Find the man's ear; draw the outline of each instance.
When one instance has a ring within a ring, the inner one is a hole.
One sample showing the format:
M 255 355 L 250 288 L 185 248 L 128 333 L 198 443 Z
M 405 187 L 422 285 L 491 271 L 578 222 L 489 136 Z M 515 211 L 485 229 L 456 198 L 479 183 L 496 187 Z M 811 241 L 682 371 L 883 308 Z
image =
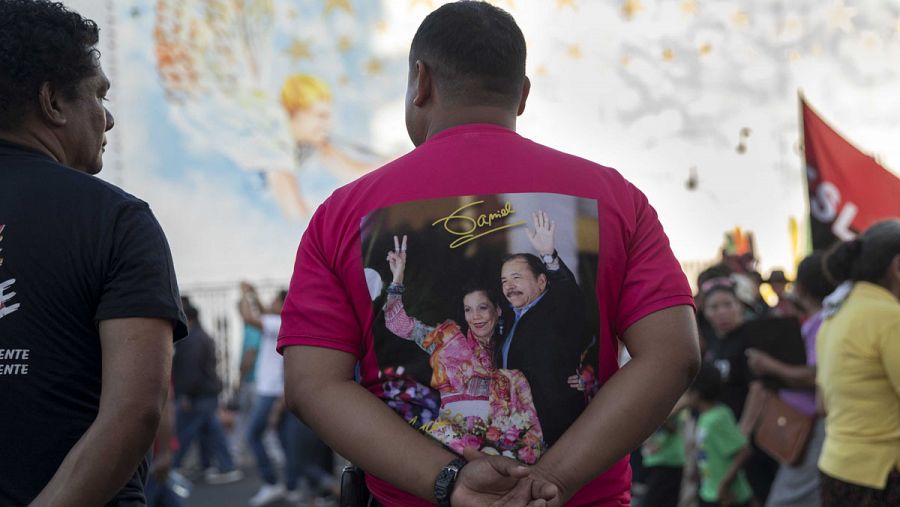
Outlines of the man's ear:
M 416 60 L 415 65 L 416 94 L 413 100 L 413 104 L 417 107 L 423 107 L 427 101 L 431 98 L 433 81 L 430 70 L 426 64 L 420 60 Z
M 530 92 L 530 81 L 527 75 L 524 79 L 523 84 L 521 96 L 517 112 L 517 117 L 523 114 L 526 106 L 526 102 Z
M 61 107 L 60 100 L 60 91 L 48 81 L 46 81 L 41 84 L 38 94 L 39 111 L 42 119 L 57 127 L 64 126 L 67 122 L 66 117 Z

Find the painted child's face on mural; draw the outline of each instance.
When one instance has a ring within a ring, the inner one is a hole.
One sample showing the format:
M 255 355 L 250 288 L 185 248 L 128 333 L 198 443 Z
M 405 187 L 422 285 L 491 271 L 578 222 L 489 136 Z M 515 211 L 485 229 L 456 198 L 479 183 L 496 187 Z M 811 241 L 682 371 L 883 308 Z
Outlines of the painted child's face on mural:
M 501 282 L 503 294 L 514 308 L 522 308 L 538 298 L 546 287 L 546 278 L 543 274 L 535 276 L 525 259 L 515 258 L 504 263 L 501 270 Z
M 331 127 L 331 105 L 328 101 L 320 100 L 315 102 L 308 108 L 299 110 L 290 115 L 290 128 L 292 136 L 297 143 L 318 146 L 326 145 Z
M 465 320 L 475 336 L 481 341 L 487 341 L 493 336 L 496 326 L 501 314 L 500 308 L 493 304 L 483 291 L 475 291 L 464 296 L 463 303 Z

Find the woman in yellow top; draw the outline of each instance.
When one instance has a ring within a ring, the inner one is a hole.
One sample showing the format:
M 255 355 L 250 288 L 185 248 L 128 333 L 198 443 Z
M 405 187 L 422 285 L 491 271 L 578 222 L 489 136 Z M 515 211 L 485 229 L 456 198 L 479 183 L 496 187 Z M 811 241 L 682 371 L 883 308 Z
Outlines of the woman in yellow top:
M 826 312 L 834 312 L 823 324 L 817 337 L 817 381 L 826 415 L 826 437 L 819 463 L 823 506 L 900 506 L 900 220 L 894 219 L 874 224 L 857 239 L 839 244 L 823 259 L 826 275 L 838 282 L 848 281 L 826 300 Z

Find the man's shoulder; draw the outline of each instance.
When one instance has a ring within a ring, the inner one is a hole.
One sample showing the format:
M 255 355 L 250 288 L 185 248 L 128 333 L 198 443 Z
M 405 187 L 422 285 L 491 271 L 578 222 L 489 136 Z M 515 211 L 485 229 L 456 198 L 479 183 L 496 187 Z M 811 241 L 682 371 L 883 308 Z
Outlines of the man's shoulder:
M 334 203 L 350 200 L 355 201 L 360 194 L 373 190 L 379 191 L 386 185 L 390 186 L 431 182 L 428 169 L 446 162 L 447 158 L 459 159 L 467 163 L 463 166 L 457 167 L 452 171 L 462 177 L 466 169 L 471 168 L 476 171 L 483 171 L 482 165 L 502 174 L 504 170 L 515 172 L 516 177 L 529 170 L 545 176 L 552 167 L 553 178 L 568 177 L 577 184 L 590 179 L 604 187 L 619 192 L 636 189 L 618 170 L 579 156 L 544 145 L 518 135 L 510 135 L 503 143 L 501 151 L 481 150 L 462 150 L 448 149 L 449 139 L 441 139 L 436 142 L 428 142 L 368 173 L 335 191 L 329 200 Z M 503 159 L 498 167 L 497 159 L 502 153 Z
M 13 187 L 30 190 L 45 197 L 51 196 L 60 200 L 90 202 L 91 207 L 130 205 L 147 206 L 145 202 L 113 184 L 98 177 L 81 172 L 48 158 L 26 157 L 16 158 L 0 165 L 0 169 L 4 169 L 4 178 L 14 182 Z

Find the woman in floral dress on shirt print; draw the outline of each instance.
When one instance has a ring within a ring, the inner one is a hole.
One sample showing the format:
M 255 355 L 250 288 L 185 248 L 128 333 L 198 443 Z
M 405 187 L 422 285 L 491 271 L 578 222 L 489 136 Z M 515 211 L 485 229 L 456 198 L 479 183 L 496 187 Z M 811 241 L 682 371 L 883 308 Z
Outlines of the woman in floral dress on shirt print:
M 395 247 L 387 257 L 393 277 L 384 308 L 386 328 L 398 337 L 414 341 L 428 354 L 433 372 L 431 386 L 440 392 L 441 400 L 440 414 L 434 422 L 423 429 L 460 455 L 465 447 L 476 447 L 487 453 L 500 454 L 531 464 L 537 461 L 544 449 L 542 434 L 528 381 L 519 370 L 496 369 L 493 359 L 493 342 L 501 313 L 499 298 L 485 286 L 475 284 L 465 290 L 463 304 L 467 330 L 449 319 L 435 326 L 429 326 L 407 314 L 402 303 L 403 281 L 406 262 L 407 237 L 403 237 L 402 242 L 394 236 Z

